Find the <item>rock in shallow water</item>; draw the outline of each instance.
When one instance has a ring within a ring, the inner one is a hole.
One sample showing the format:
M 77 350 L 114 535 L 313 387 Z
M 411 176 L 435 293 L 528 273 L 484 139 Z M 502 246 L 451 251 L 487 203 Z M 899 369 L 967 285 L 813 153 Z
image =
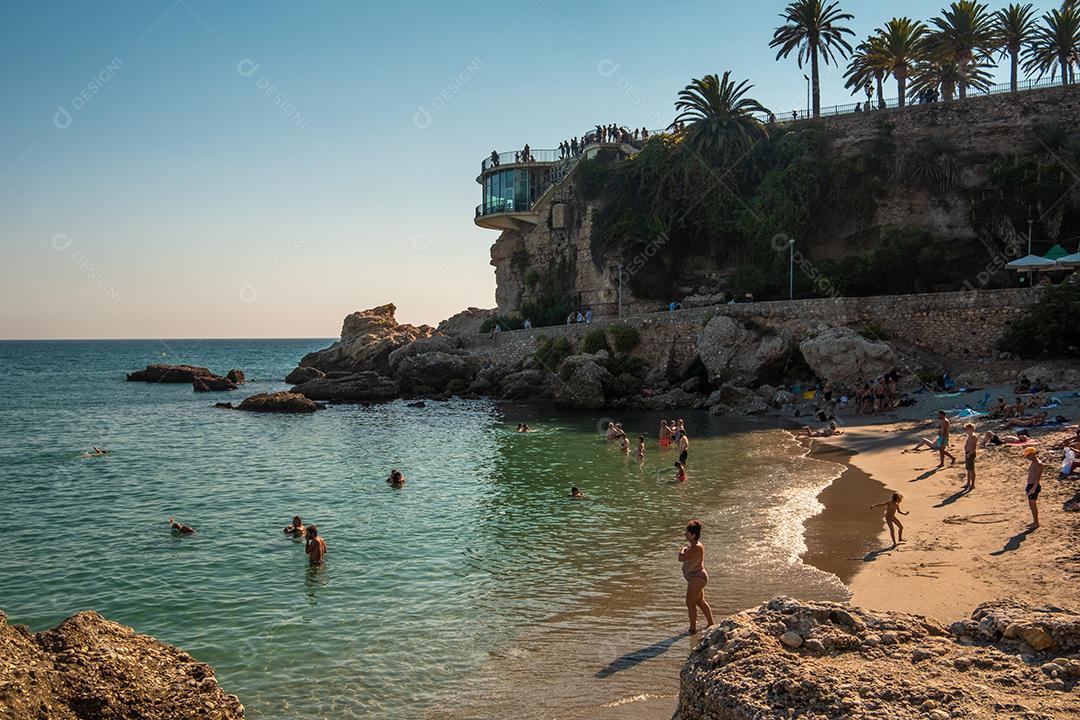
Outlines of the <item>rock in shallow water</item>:
M 289 392 L 279 392 L 268 394 L 258 394 L 247 398 L 238 405 L 239 410 L 262 413 L 312 413 L 318 409 L 318 405 L 311 399 L 297 393 Z

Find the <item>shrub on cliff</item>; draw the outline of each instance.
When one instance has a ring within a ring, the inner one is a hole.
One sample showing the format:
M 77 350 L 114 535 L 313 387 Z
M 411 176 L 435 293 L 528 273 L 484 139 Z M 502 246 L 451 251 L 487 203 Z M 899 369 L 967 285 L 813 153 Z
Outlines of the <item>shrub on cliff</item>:
M 613 324 L 607 329 L 612 341 L 612 345 L 615 351 L 620 354 L 625 354 L 634 350 L 640 342 L 640 335 L 638 331 L 631 326 L 623 324 Z
M 608 344 L 606 335 L 603 329 L 593 329 L 586 334 L 582 342 L 582 353 L 594 354 L 602 350 L 610 351 Z
M 999 343 L 1001 349 L 1024 358 L 1080 357 L 1080 324 L 1077 320 L 1080 315 L 1080 283 L 1070 283 L 1049 288 L 1041 300 L 1008 328 Z
M 536 359 L 546 368 L 550 371 L 554 371 L 562 362 L 567 357 L 573 354 L 573 347 L 567 338 L 561 337 L 554 339 L 548 337 L 544 337 L 539 340 L 535 354 Z

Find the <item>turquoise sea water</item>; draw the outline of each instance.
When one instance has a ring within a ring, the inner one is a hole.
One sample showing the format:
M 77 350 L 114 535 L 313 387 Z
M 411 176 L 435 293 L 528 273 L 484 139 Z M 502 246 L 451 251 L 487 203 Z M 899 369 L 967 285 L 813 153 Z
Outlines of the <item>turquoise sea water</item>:
M 641 693 L 673 694 L 690 642 L 678 634 L 686 625 L 682 580 L 675 557 L 685 522 L 692 516 L 705 520 L 710 601 L 718 614 L 739 610 L 779 593 L 834 599 L 846 596 L 837 578 L 801 564 L 802 520 L 820 509 L 814 497 L 838 471 L 835 465 L 806 459 L 786 434 L 767 428 L 727 424 L 701 413 L 684 413 L 692 442 L 688 484 L 673 484 L 675 453 L 657 448 L 658 413 L 620 414 L 629 432 L 645 434 L 650 452 L 643 466 L 624 456 L 597 432 L 607 421 L 597 414 L 567 414 L 549 408 L 478 401 L 431 402 L 422 410 L 398 402 L 376 407 L 336 406 L 311 416 L 264 416 L 214 409 L 213 402 L 286 387 L 280 380 L 304 353 L 328 344 L 321 340 L 0 342 L 0 364 L 5 370 L 0 439 L 0 606 L 13 622 L 43 629 L 87 607 L 183 649 L 214 666 L 225 690 L 239 695 L 252 718 L 375 718 L 590 717 L 591 708 Z M 189 362 L 223 372 L 242 368 L 252 381 L 233 394 L 195 394 L 190 387 L 125 383 L 123 374 L 152 362 Z M 327 563 L 310 569 L 301 545 L 280 533 L 295 512 L 319 526 L 328 544 Z M 167 529 L 168 515 L 198 528 L 196 536 L 176 538 Z M 391 490 L 383 481 L 392 467 L 410 478 L 404 490 Z M 79 458 L 92 444 L 111 450 L 104 458 Z M 566 499 L 571 484 L 586 490 L 588 501 Z M 527 420 L 537 432 L 514 433 L 518 420 Z

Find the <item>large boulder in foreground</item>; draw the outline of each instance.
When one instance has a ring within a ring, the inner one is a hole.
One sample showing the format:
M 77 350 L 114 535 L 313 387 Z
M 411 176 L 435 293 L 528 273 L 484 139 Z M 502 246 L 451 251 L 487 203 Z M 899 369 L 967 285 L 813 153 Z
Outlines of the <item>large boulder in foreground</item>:
M 446 390 L 454 380 L 458 380 L 463 387 L 471 378 L 470 368 L 465 358 L 459 355 L 441 351 L 433 351 L 408 356 L 401 360 L 396 369 L 394 377 L 402 388 L 409 390 L 426 387 L 436 391 Z
M 1072 635 L 1080 619 L 1075 613 L 1057 608 L 1034 608 L 1012 604 L 1005 614 L 1019 619 L 1018 624 L 1037 625 L 1058 644 L 1038 653 L 1025 643 L 991 640 L 996 634 L 955 636 L 935 620 L 915 615 L 867 611 L 836 603 L 801 602 L 790 598 L 776 598 L 759 608 L 730 616 L 705 634 L 681 671 L 679 702 L 673 720 L 758 720 L 762 718 L 879 718 L 883 720 L 946 720 L 952 717 L 1076 717 L 1080 661 L 1067 657 L 1069 650 L 1058 639 Z M 972 618 L 977 628 L 992 612 L 982 605 Z
M 374 371 L 384 375 L 389 373 L 388 357 L 394 350 L 420 338 L 430 336 L 433 330 L 428 326 L 415 326 L 397 323 L 395 316 L 396 308 L 392 303 L 348 315 L 344 320 L 340 339 L 328 348 L 308 354 L 300 362 L 300 366 L 316 368 L 324 372 L 337 371 L 359 372 Z
M 875 378 L 896 366 L 897 360 L 890 346 L 882 342 L 872 342 L 850 328 L 831 328 L 814 337 L 803 341 L 799 347 L 808 365 L 819 379 L 851 387 L 857 383 Z
M 456 337 L 476 335 L 480 333 L 480 329 L 485 320 L 493 318 L 498 314 L 496 309 L 483 309 L 470 307 L 439 323 L 436 331 L 448 336 Z
M 263 413 L 292 413 L 297 414 L 314 412 L 319 408 L 313 400 L 295 392 L 277 392 L 266 394 L 257 394 L 243 400 L 237 408 L 241 410 Z
M 400 389 L 393 380 L 372 371 L 355 373 L 331 373 L 325 377 L 308 381 L 293 388 L 293 393 L 297 393 L 313 400 L 330 401 L 342 403 L 378 403 L 390 401 L 400 397 Z
M 217 684 L 213 668 L 180 650 L 106 619 L 91 610 L 74 615 L 51 630 L 32 634 L 23 626 L 8 626 L 4 614 L 0 611 L 0 715 L 6 720 L 136 720 L 199 720 L 207 718 L 238 720 L 244 717 L 244 708 L 236 696 L 225 693 Z
M 718 315 L 710 320 L 702 330 L 699 339 L 698 353 L 708 373 L 710 381 L 716 385 L 732 380 L 745 384 L 753 383 L 764 370 L 781 362 L 786 358 L 792 346 L 787 338 L 773 331 L 759 331 L 745 326 L 728 316 Z

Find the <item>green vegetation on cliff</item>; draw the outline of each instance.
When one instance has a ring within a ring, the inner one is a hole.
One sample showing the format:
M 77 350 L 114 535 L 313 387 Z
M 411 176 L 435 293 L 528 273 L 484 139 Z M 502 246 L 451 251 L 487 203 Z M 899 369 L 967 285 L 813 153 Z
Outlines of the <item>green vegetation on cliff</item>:
M 1024 358 L 1055 358 L 1080 356 L 1080 295 L 1080 284 L 1072 283 L 1048 288 L 1042 300 L 1011 326 L 1000 341 L 1000 348 Z

